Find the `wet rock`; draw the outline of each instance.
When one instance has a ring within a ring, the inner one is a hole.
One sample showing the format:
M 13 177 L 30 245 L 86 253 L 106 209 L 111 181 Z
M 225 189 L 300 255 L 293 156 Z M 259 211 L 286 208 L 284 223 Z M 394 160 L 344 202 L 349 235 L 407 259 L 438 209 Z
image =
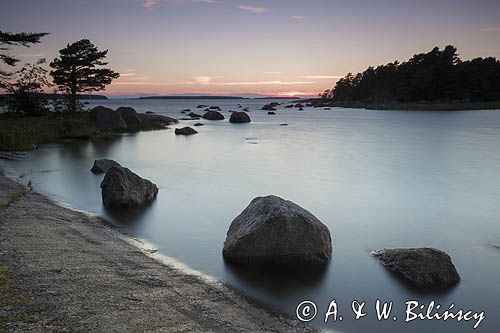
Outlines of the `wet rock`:
M 303 111 L 304 110 L 301 106 L 301 108 L 299 108 L 299 111 Z
M 151 111 L 147 111 L 146 114 L 153 114 L 155 113 Z
M 302 108 L 305 106 L 301 103 L 298 103 L 293 106 L 296 108 Z
M 432 248 L 401 248 L 397 249 L 383 249 L 371 252 L 379 259 L 385 267 L 394 272 L 419 289 L 430 289 L 450 287 L 456 284 L 460 281 L 460 277 L 449 255 L 442 251 Z
M 124 209 L 143 206 L 152 201 L 156 196 L 158 192 L 157 186 L 150 181 L 140 177 L 128 169 L 123 167 L 111 167 L 107 172 L 100 186 L 102 190 L 102 199 L 105 206 L 109 208 L 124 208 Z
M 93 166 L 90 171 L 95 174 L 105 173 L 112 167 L 117 166 L 115 167 L 120 167 L 121 165 L 117 162 L 113 160 L 107 159 L 98 159 L 100 160 L 95 160 Z
M 98 128 L 106 130 L 122 130 L 127 128 L 127 124 L 120 114 L 112 109 L 101 106 L 97 106 L 91 110 L 90 116 Z
M 196 123 L 193 125 L 199 127 L 200 126 L 204 126 L 204 124 L 202 123 Z
M 202 116 L 202 115 L 192 112 L 191 112 L 187 115 L 194 118 L 201 118 Z
M 212 110 L 220 110 L 222 109 L 218 106 L 210 106 L 209 109 Z
M 140 112 L 139 116 L 143 122 L 148 122 L 161 124 L 166 125 L 175 124 L 179 121 L 175 118 L 167 116 L 154 114 L 141 114 Z
M 331 108 L 329 107 L 325 107 L 324 110 L 331 110 Z
M 230 117 L 230 120 L 228 120 L 232 123 L 247 123 L 251 122 L 251 120 L 247 113 L 243 112 L 233 112 Z
M 292 108 L 295 106 L 293 105 L 286 105 L 285 108 Z
M 219 112 L 218 111 L 210 110 L 211 111 L 207 111 L 203 116 L 204 119 L 211 120 L 223 120 L 225 119 L 223 115 Z
M 264 197 L 258 197 L 252 200 L 248 207 L 237 217 L 233 220 L 228 231 L 223 250 L 223 256 L 229 262 L 244 264 L 290 266 L 295 267 L 307 265 L 324 265 L 330 261 L 332 253 L 332 245 L 330 233 L 327 227 L 308 211 L 290 201 L 272 195 Z
M 190 109 L 183 109 L 182 111 L 186 112 L 190 112 L 192 110 Z
M 273 111 L 268 111 L 267 115 L 268 114 L 269 115 L 273 115 L 277 114 Z
M 208 105 L 198 105 L 197 108 L 208 108 Z
M 276 111 L 276 109 L 272 104 L 272 103 L 268 104 L 267 104 L 262 107 L 261 110 L 272 111 Z
M 280 126 L 288 126 L 288 124 L 287 123 L 284 123 L 280 124 Z
M 183 135 L 187 136 L 195 134 L 199 133 L 198 132 L 192 128 L 188 126 L 181 128 L 176 128 L 175 131 L 175 135 Z
M 245 108 L 241 111 L 248 112 L 249 112 L 249 109 L 247 108 Z
M 142 121 L 134 108 L 130 107 L 120 107 L 115 111 L 119 113 L 124 120 L 128 127 L 129 126 L 139 126 L 142 122 Z

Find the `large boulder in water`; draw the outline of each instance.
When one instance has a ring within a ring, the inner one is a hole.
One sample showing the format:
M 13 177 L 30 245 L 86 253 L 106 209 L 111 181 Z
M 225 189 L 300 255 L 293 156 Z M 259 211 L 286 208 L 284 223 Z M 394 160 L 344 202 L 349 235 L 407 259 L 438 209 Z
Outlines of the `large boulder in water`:
M 105 130 L 122 130 L 127 128 L 127 124 L 119 113 L 109 108 L 101 106 L 97 106 L 91 110 L 90 114 L 91 118 L 95 123 L 98 128 Z
M 121 115 L 128 127 L 129 126 L 139 126 L 142 122 L 142 121 L 134 108 L 130 107 L 120 107 L 115 111 L 117 112 Z
M 203 116 L 204 119 L 211 120 L 223 120 L 225 119 L 223 115 L 220 112 L 212 110 L 208 110 Z
M 183 135 L 187 136 L 199 133 L 194 129 L 188 126 L 181 128 L 176 128 L 175 131 L 175 135 Z
M 130 208 L 143 206 L 152 201 L 156 196 L 158 192 L 157 186 L 150 181 L 140 177 L 128 169 L 123 167 L 111 167 L 107 172 L 100 186 L 102 190 L 102 199 L 105 206 L 109 208 Z
M 450 287 L 456 284 L 460 281 L 460 277 L 449 255 L 442 251 L 432 248 L 401 248 L 397 249 L 383 249 L 371 252 L 373 255 L 379 258 L 383 265 L 403 278 L 419 289 L 430 289 Z
M 230 120 L 228 120 L 232 123 L 248 123 L 252 121 L 246 112 L 233 112 L 230 117 Z
M 330 261 L 332 253 L 332 242 L 330 233 L 327 227 L 316 218 L 313 214 L 290 201 L 272 195 L 264 197 L 258 197 L 252 200 L 248 207 L 237 217 L 233 220 L 228 231 L 223 250 L 223 256 L 227 261 L 240 264 L 273 265 L 292 267 L 324 265 Z
M 91 167 L 91 172 L 96 174 L 105 173 L 112 167 L 120 167 L 121 165 L 117 162 L 113 160 L 107 159 L 98 159 L 100 160 L 95 160 L 92 169 Z

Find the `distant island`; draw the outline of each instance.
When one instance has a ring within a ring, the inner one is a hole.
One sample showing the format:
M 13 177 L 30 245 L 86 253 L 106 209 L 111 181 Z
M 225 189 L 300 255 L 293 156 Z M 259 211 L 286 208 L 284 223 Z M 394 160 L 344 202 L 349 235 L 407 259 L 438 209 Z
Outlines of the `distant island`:
M 208 95 L 203 96 L 189 95 L 167 95 L 163 96 L 152 96 L 138 97 L 138 99 L 196 99 L 251 99 L 263 100 L 268 99 L 298 99 L 301 97 L 284 97 L 280 96 L 276 97 L 271 96 L 263 97 L 252 97 L 230 96 Z
M 454 110 L 477 109 L 495 109 L 500 108 L 500 61 L 493 57 L 479 58 L 463 61 L 459 57 L 454 46 L 448 45 L 442 50 L 436 47 L 427 53 L 416 54 L 408 60 L 401 63 L 397 61 L 376 67 L 368 67 L 365 71 L 355 74 L 350 73 L 336 82 L 333 88 L 322 93 L 319 98 L 310 100 L 311 105 L 317 106 L 363 107 L 371 109 L 405 109 Z
M 248 99 L 244 97 L 234 96 L 217 96 L 213 95 L 201 96 L 193 96 L 185 95 L 187 96 L 179 95 L 168 95 L 164 96 L 153 96 L 139 97 L 139 99 Z

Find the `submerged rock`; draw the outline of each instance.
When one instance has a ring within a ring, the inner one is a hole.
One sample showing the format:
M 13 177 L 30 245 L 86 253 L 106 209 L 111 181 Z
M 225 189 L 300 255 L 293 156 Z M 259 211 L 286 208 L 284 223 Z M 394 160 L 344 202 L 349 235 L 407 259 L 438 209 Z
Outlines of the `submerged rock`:
M 129 126 L 136 126 L 141 125 L 142 121 L 134 108 L 130 107 L 120 107 L 115 111 L 117 112 L 121 115 L 128 127 Z
M 123 167 L 118 167 L 114 166 L 108 170 L 100 186 L 102 190 L 102 199 L 105 206 L 109 208 L 130 208 L 144 206 L 153 200 L 156 196 L 158 192 L 157 186 L 150 181 L 140 177 L 128 169 Z
M 277 114 L 273 111 L 268 111 L 267 115 L 268 114 L 269 115 L 273 115 Z
M 200 126 L 204 126 L 204 124 L 202 123 L 195 123 L 194 126 L 198 126 L 196 127 Z
M 223 120 L 225 119 L 223 115 L 220 112 L 211 110 L 209 111 L 207 111 L 203 116 L 204 119 L 211 120 Z
M 287 123 L 284 123 L 280 124 L 280 126 L 288 126 L 288 124 Z
M 112 109 L 101 106 L 97 106 L 91 110 L 90 114 L 91 118 L 94 122 L 98 128 L 105 130 L 122 130 L 127 128 L 127 124 L 120 114 Z
M 223 250 L 223 256 L 227 261 L 241 264 L 270 265 L 289 266 L 293 267 L 305 265 L 323 265 L 330 261 L 332 253 L 332 245 L 330 233 L 327 227 L 308 211 L 290 201 L 272 195 L 264 197 L 258 197 L 252 200 L 248 207 L 237 217 L 233 220 L 228 231 Z
M 232 123 L 247 123 L 251 122 L 251 120 L 247 113 L 243 112 L 233 112 L 230 117 L 230 120 L 228 120 Z
M 292 108 L 295 106 L 293 105 L 286 105 L 285 108 Z
M 187 136 L 195 134 L 199 133 L 198 132 L 192 128 L 188 126 L 181 128 L 176 128 L 175 131 L 175 135 L 183 135 Z
M 121 165 L 117 162 L 113 160 L 107 159 L 98 159 L 100 160 L 95 160 L 93 166 L 90 171 L 95 174 L 106 173 L 110 168 L 115 166 L 117 167 L 121 167 Z
M 298 103 L 293 106 L 296 108 L 302 108 L 305 106 L 301 103 Z
M 207 105 L 198 105 L 197 108 L 206 108 L 209 106 Z
M 428 289 L 450 287 L 456 284 L 460 281 L 460 277 L 449 255 L 442 251 L 432 248 L 402 248 L 398 249 L 383 249 L 371 252 L 373 255 L 380 259 L 383 265 L 389 269 L 402 277 L 416 287 L 422 289 Z

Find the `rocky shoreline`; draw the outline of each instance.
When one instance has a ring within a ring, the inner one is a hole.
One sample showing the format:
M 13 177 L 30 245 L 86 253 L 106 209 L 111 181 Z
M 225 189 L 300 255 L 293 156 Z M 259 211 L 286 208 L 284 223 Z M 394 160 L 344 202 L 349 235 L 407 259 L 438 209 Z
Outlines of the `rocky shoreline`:
M 158 260 L 158 254 L 133 245 L 134 241 L 124 241 L 125 236 L 96 218 L 59 206 L 44 196 L 20 185 L 0 174 L 0 200 L 3 204 L 0 208 L 0 274 L 1 293 L 0 312 L 0 330 L 15 332 L 37 331 L 56 332 L 68 331 L 133 332 L 190 332 L 194 331 L 235 332 L 314 332 L 314 329 L 270 311 L 225 285 L 195 272 L 191 272 Z

